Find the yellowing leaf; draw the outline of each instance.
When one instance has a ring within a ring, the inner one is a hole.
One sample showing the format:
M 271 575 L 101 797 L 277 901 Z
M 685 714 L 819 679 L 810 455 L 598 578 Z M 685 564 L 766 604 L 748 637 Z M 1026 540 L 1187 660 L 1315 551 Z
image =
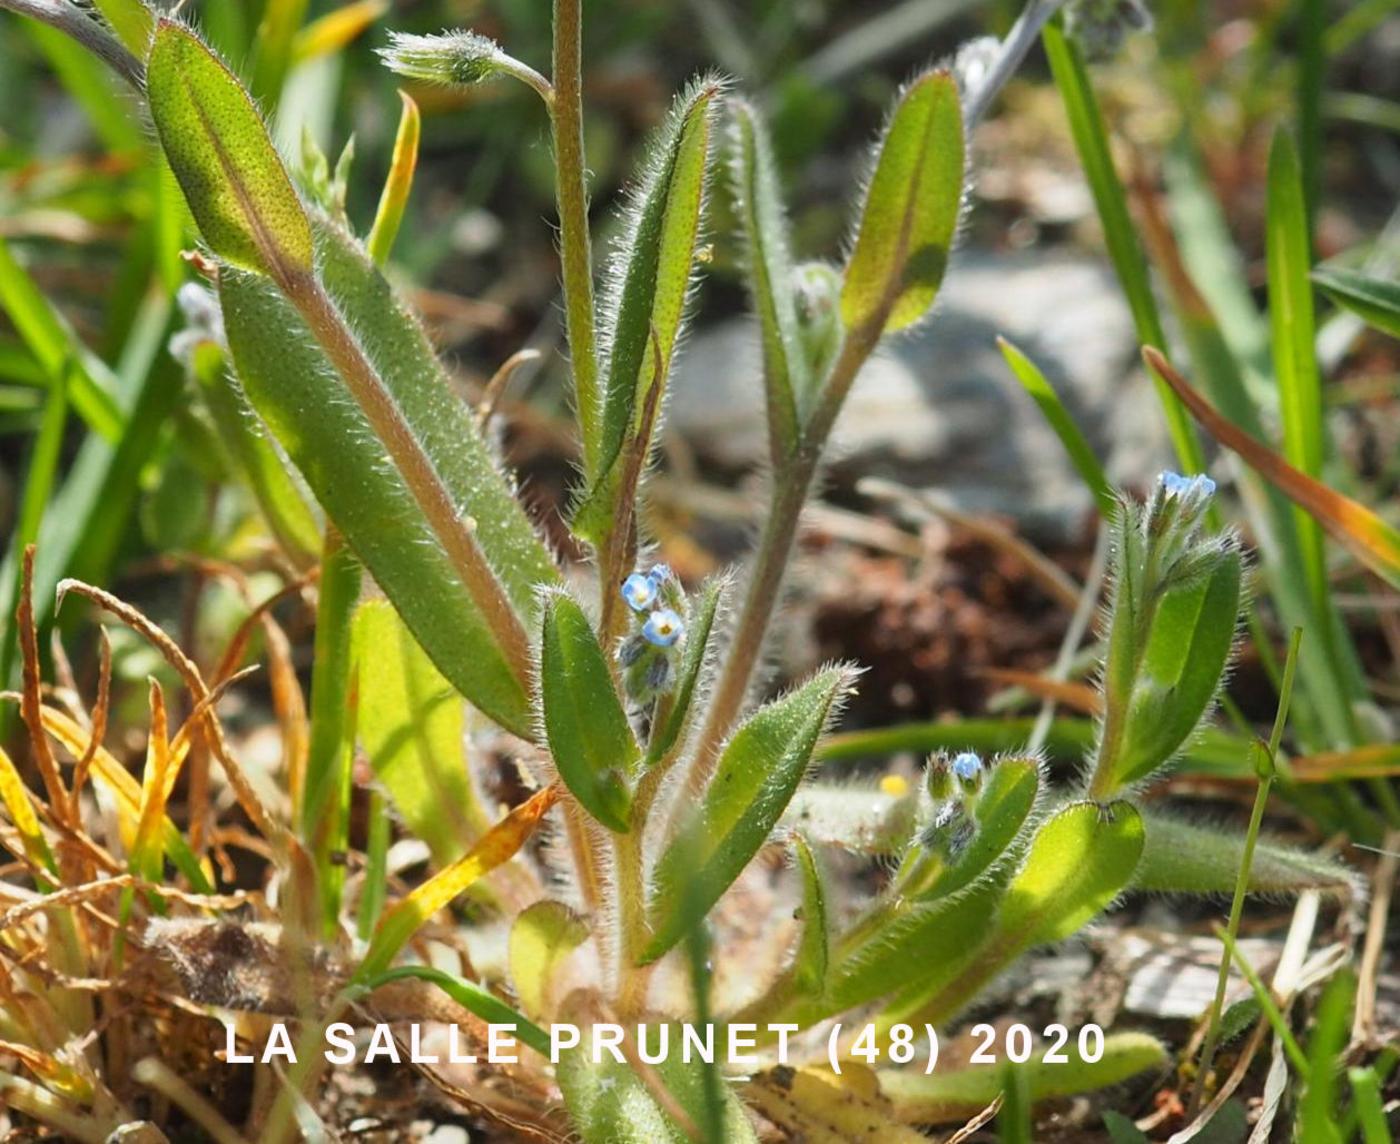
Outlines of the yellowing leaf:
M 360 983 L 372 979 L 387 969 L 398 952 L 429 919 L 479 879 L 512 857 L 535 831 L 543 817 L 560 797 L 561 787 L 554 785 L 542 790 L 514 809 L 484 836 L 460 859 L 419 886 L 385 915 L 376 930 L 354 979 Z
M 1369 509 L 1299 471 L 1271 449 L 1250 437 L 1221 416 L 1185 379 L 1156 348 L 1146 347 L 1142 353 L 1149 367 L 1173 389 L 1186 407 L 1219 441 L 1239 453 L 1243 459 L 1316 519 L 1323 529 L 1392 586 L 1400 588 L 1400 532 Z

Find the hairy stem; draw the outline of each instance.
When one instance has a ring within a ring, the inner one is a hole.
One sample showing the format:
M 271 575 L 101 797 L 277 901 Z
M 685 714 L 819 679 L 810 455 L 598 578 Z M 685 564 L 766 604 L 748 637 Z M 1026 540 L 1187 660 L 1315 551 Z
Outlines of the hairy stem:
M 599 413 L 598 368 L 595 327 L 595 313 L 583 133 L 582 98 L 581 23 L 582 0 L 556 0 L 554 11 L 553 100 L 551 104 L 556 172 L 556 192 L 560 226 L 560 241 L 567 334 L 575 391 L 575 397 L 586 472 L 592 477 L 601 440 L 597 422 Z
M 757 663 L 762 652 L 800 526 L 801 511 L 809 495 L 818 464 L 838 413 L 859 371 L 875 347 L 886 316 L 882 315 L 847 337 L 797 449 L 774 476 L 772 498 L 727 659 L 710 704 L 708 714 L 685 785 L 685 792 L 692 796 L 703 790 L 717 761 L 719 748 L 739 716 Z

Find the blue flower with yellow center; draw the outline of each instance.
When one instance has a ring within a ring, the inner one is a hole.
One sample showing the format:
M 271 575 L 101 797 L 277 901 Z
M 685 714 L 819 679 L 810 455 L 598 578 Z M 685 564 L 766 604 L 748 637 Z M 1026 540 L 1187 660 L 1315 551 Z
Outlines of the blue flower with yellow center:
M 647 575 L 635 572 L 627 577 L 621 588 L 621 596 L 633 611 L 640 612 L 646 611 L 656 602 L 658 595 L 658 585 Z
M 647 641 L 656 646 L 666 648 L 674 646 L 684 633 L 684 623 L 676 612 L 668 608 L 663 608 L 651 613 L 642 629 L 642 634 Z

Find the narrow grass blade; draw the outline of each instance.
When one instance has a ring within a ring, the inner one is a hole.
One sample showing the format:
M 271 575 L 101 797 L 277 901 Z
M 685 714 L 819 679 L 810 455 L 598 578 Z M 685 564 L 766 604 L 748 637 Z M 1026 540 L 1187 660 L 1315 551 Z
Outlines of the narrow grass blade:
M 1382 280 L 1345 268 L 1322 266 L 1312 272 L 1312 279 L 1333 301 L 1353 312 L 1373 327 L 1400 339 L 1400 283 Z
M 57 874 L 57 868 L 44 836 L 29 792 L 9 755 L 0 747 L 0 799 L 8 813 L 12 823 L 19 834 L 26 858 L 35 868 L 47 870 L 51 874 Z
M 415 175 L 421 131 L 421 118 L 417 104 L 405 93 L 401 92 L 402 111 L 394 147 L 390 170 L 381 195 L 377 212 L 367 243 L 367 251 L 372 261 L 381 266 L 386 264 L 402 222 Z
M 1306 197 L 1295 146 L 1286 130 L 1277 132 L 1269 155 L 1267 238 L 1269 305 L 1274 365 L 1284 432 L 1284 453 L 1291 466 L 1315 480 L 1321 476 L 1324 448 L 1321 385 L 1315 351 L 1316 331 L 1310 277 L 1311 257 Z M 1327 594 L 1325 555 L 1318 526 L 1300 510 L 1295 510 L 1306 575 L 1315 600 L 1322 605 Z
M 87 366 L 92 357 L 43 295 L 32 279 L 15 258 L 8 245 L 0 238 L 0 304 L 42 370 L 48 387 L 63 379 L 68 381 L 73 409 L 97 435 L 114 442 L 122 432 L 123 418 L 110 389 L 96 380 Z
M 295 808 L 301 838 L 315 865 L 326 933 L 334 932 L 338 925 L 345 869 L 333 856 L 348 850 L 349 820 L 356 708 L 352 661 L 353 617 L 362 585 L 363 570 L 337 530 L 328 527 L 322 552 L 311 681 L 310 727 L 302 805 Z
M 1341 1144 L 1343 1138 L 1338 1128 L 1337 1079 L 1344 1054 L 1348 1048 L 1352 1011 L 1355 1003 L 1356 981 L 1350 969 L 1343 969 L 1328 983 L 1318 1004 L 1307 1046 L 1309 1068 L 1306 1086 L 1299 1102 L 1298 1138 L 1307 1144 Z
M 354 976 L 354 984 L 364 984 L 387 970 L 397 953 L 430 918 L 483 876 L 511 858 L 532 836 L 544 816 L 559 798 L 562 788 L 552 786 L 542 790 L 513 810 L 474 845 L 464 857 L 422 884 L 385 914 L 374 934 L 364 958 Z
M 1064 447 L 1073 465 L 1098 503 L 1101 515 L 1110 520 L 1116 509 L 1116 497 L 1091 446 L 1040 369 L 1013 344 L 1005 338 L 998 338 L 998 345 L 1013 373 L 1039 407 Z
M 267 0 L 254 40 L 254 59 L 250 89 L 261 104 L 271 112 L 276 109 L 292 64 L 296 40 L 301 30 L 310 6 L 310 0 Z
M 141 0 L 95 0 L 96 7 L 128 50 L 141 59 L 146 56 L 154 28 L 154 17 L 150 8 Z
M 411 979 L 422 980 L 435 985 L 460 1005 L 491 1025 L 513 1028 L 516 1040 L 548 1058 L 551 1049 L 549 1033 L 478 984 L 430 966 L 410 965 L 386 970 L 363 980 L 360 985 L 368 992 L 394 982 Z
M 1123 187 L 1113 162 L 1107 135 L 1092 82 L 1078 47 L 1067 39 L 1058 22 L 1051 21 L 1043 30 L 1043 41 L 1055 82 L 1062 98 L 1075 144 L 1095 201 L 1110 256 L 1132 312 L 1139 342 L 1160 347 L 1167 343 L 1148 276 L 1146 263 L 1128 208 Z M 1158 386 L 1173 444 L 1184 472 L 1192 473 L 1204 471 L 1204 457 L 1187 413 L 1165 388 Z
M 1222 418 L 1186 381 L 1159 352 L 1149 348 L 1143 354 L 1151 370 L 1168 383 L 1195 416 L 1220 442 L 1228 446 L 1278 487 L 1356 557 L 1392 585 L 1400 587 L 1400 533 L 1365 506 L 1334 491 L 1290 465 L 1280 455 L 1246 435 Z
M 965 158 L 961 103 L 957 83 L 948 71 L 933 71 L 918 78 L 903 92 L 878 147 L 878 157 L 861 212 L 854 248 L 845 270 L 840 303 L 842 320 L 848 330 L 867 331 L 875 336 L 903 329 L 924 316 L 934 301 L 944 275 L 961 208 Z

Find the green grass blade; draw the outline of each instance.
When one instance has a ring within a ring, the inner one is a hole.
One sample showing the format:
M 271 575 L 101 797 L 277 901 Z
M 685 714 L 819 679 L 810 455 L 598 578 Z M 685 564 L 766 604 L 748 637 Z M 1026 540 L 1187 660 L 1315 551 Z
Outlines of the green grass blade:
M 422 980 L 435 985 L 464 1008 L 491 1025 L 514 1027 L 514 1036 L 523 1044 L 546 1057 L 550 1055 L 550 1038 L 548 1033 L 522 1014 L 479 985 L 436 968 L 423 965 L 410 965 L 389 969 L 365 979 L 361 985 L 368 992 L 393 982 L 411 979 Z
M 8 245 L 0 238 L 0 304 L 43 372 L 49 385 L 62 375 L 68 387 L 68 398 L 74 410 L 95 432 L 109 441 L 115 441 L 122 431 L 122 417 L 110 388 L 99 383 L 89 371 L 88 364 L 95 360 L 43 295 L 33 280 L 15 258 Z
M 1312 279 L 1333 301 L 1354 313 L 1372 326 L 1394 337 L 1400 338 L 1400 283 L 1383 280 L 1343 268 L 1322 266 L 1313 271 Z
M 1112 159 L 1108 138 L 1092 83 L 1078 47 L 1068 40 L 1056 21 L 1043 30 L 1043 40 L 1053 76 L 1063 100 L 1075 144 L 1089 184 L 1104 231 L 1107 248 L 1130 307 L 1140 343 L 1164 347 L 1165 336 L 1147 272 L 1147 266 L 1127 204 L 1125 193 Z M 1196 473 L 1204 470 L 1204 456 L 1188 415 L 1164 385 L 1157 385 L 1173 443 L 1183 472 Z
M 1065 449 L 1071 462 L 1096 500 L 1105 519 L 1111 519 L 1118 506 L 1115 495 L 1092 448 L 1048 380 L 1036 365 L 1013 344 L 1005 338 L 998 338 L 998 345 L 1013 373 L 1039 407 Z
M 1313 479 L 1320 478 L 1324 451 L 1321 386 L 1315 351 L 1316 331 L 1310 278 L 1311 260 L 1305 191 L 1296 150 L 1287 132 L 1279 130 L 1270 152 L 1268 175 L 1268 279 L 1274 367 L 1284 431 L 1284 453 L 1292 466 Z M 1328 593 L 1325 558 L 1320 529 L 1300 508 L 1294 511 L 1304 559 L 1304 571 L 1319 612 L 1325 612 Z

